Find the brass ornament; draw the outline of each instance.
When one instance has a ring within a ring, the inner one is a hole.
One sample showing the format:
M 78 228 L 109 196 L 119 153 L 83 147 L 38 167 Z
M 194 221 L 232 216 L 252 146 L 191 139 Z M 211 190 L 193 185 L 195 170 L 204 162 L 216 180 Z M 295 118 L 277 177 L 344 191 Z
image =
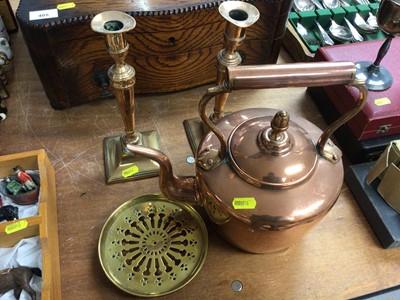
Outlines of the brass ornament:
M 152 131 L 140 132 L 135 130 L 135 114 L 134 87 L 136 79 L 135 74 L 135 69 L 125 62 L 129 49 L 129 44 L 125 36 L 127 32 L 135 28 L 136 22 L 134 18 L 127 14 L 119 11 L 106 11 L 95 16 L 91 22 L 91 27 L 93 31 L 104 35 L 108 52 L 115 62 L 108 70 L 108 75 L 123 121 L 125 129 L 125 134 L 117 136 L 105 138 L 103 147 L 106 183 L 115 183 L 157 176 L 159 172 L 159 168 L 157 164 L 147 159 L 133 154 L 127 149 L 127 145 L 142 145 L 158 149 L 160 149 L 160 145 L 158 132 L 153 130 Z
M 215 85 L 221 85 L 227 76 L 227 67 L 238 66 L 242 63 L 242 58 L 237 49 L 244 42 L 246 35 L 246 29 L 254 24 L 259 19 L 260 14 L 257 8 L 252 4 L 241 1 L 224 1 L 219 7 L 219 14 L 227 21 L 224 34 L 224 48 L 219 51 L 217 55 L 217 75 Z M 184 125 L 188 140 L 192 150 L 195 154 L 198 145 L 206 132 L 199 117 L 194 119 L 184 120 Z M 224 108 L 228 98 L 229 92 L 219 94 L 215 98 L 215 103 L 213 112 L 209 117 L 214 123 L 224 116 Z
M 197 274 L 200 270 L 206 257 L 208 244 L 208 239 L 206 226 L 197 211 L 187 204 L 168 200 L 160 195 L 144 195 L 128 201 L 115 210 L 105 223 L 100 236 L 98 247 L 100 261 L 103 269 L 108 278 L 120 289 L 135 296 L 148 297 L 162 296 L 173 292 L 188 284 Z

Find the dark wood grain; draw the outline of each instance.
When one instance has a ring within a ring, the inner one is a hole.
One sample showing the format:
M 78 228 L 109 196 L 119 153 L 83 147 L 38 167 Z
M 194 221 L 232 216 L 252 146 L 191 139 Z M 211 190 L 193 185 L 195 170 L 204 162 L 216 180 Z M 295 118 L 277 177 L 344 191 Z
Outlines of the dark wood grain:
M 90 21 L 95 14 L 107 10 L 120 10 L 128 12 L 135 17 L 138 26 L 126 35 L 131 46 L 128 61 L 136 70 L 138 79 L 134 90 L 139 94 L 177 91 L 215 81 L 216 73 L 216 55 L 223 47 L 223 38 L 226 22 L 218 13 L 218 6 L 221 1 L 106 1 L 99 2 L 75 1 L 76 8 L 59 11 L 59 18 L 34 21 L 29 21 L 29 11 L 48 9 L 52 6 L 46 1 L 36 1 L 22 0 L 18 6 L 17 17 L 32 59 L 53 108 L 59 109 L 101 99 L 103 89 L 93 84 L 93 72 L 101 70 L 104 74 L 113 63 L 106 50 L 103 37 L 90 29 Z M 260 19 L 246 31 L 246 42 L 239 47 L 244 59 L 244 64 L 255 63 L 275 63 L 281 46 L 291 1 L 249 1 L 260 9 Z

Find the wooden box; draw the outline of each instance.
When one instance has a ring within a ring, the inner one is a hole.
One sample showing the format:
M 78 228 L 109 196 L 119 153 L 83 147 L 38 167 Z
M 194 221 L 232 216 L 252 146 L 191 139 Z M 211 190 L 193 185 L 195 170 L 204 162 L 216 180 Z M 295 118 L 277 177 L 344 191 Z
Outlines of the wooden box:
M 213 82 L 216 78 L 216 55 L 223 47 L 226 22 L 218 11 L 218 6 L 222 1 L 201 0 L 167 1 L 148 0 L 145 5 L 142 1 L 106 0 L 97 2 L 81 0 L 70 2 L 73 6 L 66 9 L 57 9 L 58 2 L 51 0 L 21 0 L 16 13 L 20 28 L 32 59 L 52 108 L 59 109 L 109 97 L 107 71 L 114 62 L 106 50 L 103 36 L 91 30 L 90 23 L 93 16 L 104 11 L 115 10 L 127 12 L 136 19 L 136 27 L 126 35 L 131 47 L 126 62 L 134 67 L 136 71 L 135 93 L 173 92 Z M 243 64 L 276 63 L 281 46 L 292 1 L 278 0 L 248 0 L 260 10 L 260 19 L 246 30 L 246 39 L 239 48 L 243 58 Z M 30 20 L 29 13 L 43 11 L 42 19 Z M 56 9 L 57 17 L 46 18 L 46 12 Z
M 26 169 L 39 170 L 40 180 L 40 192 L 39 215 L 8 222 L 0 223 L 0 248 L 4 248 L 11 247 L 18 243 L 21 239 L 36 236 L 40 237 L 42 256 L 42 300 L 50 300 L 61 299 L 60 265 L 59 260 L 58 226 L 57 219 L 56 190 L 54 170 L 44 150 L 37 150 L 10 155 L 0 156 L 0 177 L 3 178 L 11 173 L 14 166 L 21 165 Z

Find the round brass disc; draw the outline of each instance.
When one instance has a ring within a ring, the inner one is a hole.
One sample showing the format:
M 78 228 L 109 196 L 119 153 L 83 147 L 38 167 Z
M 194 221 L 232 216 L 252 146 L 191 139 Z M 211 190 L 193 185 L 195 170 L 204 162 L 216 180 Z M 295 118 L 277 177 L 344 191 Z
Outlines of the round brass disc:
M 108 278 L 119 288 L 130 294 L 143 297 L 152 297 L 165 295 L 174 292 L 189 283 L 200 270 L 204 262 L 208 247 L 208 238 L 206 226 L 196 210 L 187 204 L 168 200 L 159 195 L 144 195 L 128 201 L 115 210 L 107 220 L 100 235 L 98 248 L 100 261 L 103 269 Z

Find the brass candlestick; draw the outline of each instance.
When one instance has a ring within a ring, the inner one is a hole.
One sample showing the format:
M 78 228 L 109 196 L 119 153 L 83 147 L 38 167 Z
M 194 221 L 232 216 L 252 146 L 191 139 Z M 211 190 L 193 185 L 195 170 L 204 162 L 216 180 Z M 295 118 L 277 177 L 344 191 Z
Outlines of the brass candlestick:
M 219 7 L 219 13 L 227 22 L 224 34 L 224 47 L 217 55 L 217 75 L 216 84 L 219 85 L 226 79 L 226 73 L 227 67 L 232 67 L 240 65 L 242 61 L 242 58 L 237 50 L 245 38 L 246 29 L 252 25 L 258 20 L 260 15 L 258 9 L 254 6 L 248 3 L 240 1 L 225 1 Z M 185 120 L 184 123 L 185 130 L 192 150 L 195 153 L 199 143 L 204 134 L 204 129 L 201 120 L 198 118 L 189 120 Z M 214 112 L 210 115 L 210 118 L 214 123 L 224 116 L 224 109 L 229 93 L 222 93 L 215 98 Z
M 134 91 L 135 77 L 135 69 L 124 61 L 130 48 L 124 34 L 136 27 L 136 22 L 134 18 L 125 13 L 117 11 L 106 11 L 95 16 L 91 22 L 91 26 L 92 30 L 105 35 L 106 46 L 109 53 L 115 62 L 108 71 L 108 75 L 118 104 L 125 128 L 125 134 L 113 137 L 108 137 L 104 139 L 104 154 L 106 183 L 112 183 L 140 179 L 148 177 L 157 176 L 159 172 L 158 164 L 148 159 L 143 158 L 130 152 L 127 147 L 128 144 L 139 145 L 146 145 L 151 148 L 160 149 L 159 137 L 156 131 L 139 132 L 135 130 Z

